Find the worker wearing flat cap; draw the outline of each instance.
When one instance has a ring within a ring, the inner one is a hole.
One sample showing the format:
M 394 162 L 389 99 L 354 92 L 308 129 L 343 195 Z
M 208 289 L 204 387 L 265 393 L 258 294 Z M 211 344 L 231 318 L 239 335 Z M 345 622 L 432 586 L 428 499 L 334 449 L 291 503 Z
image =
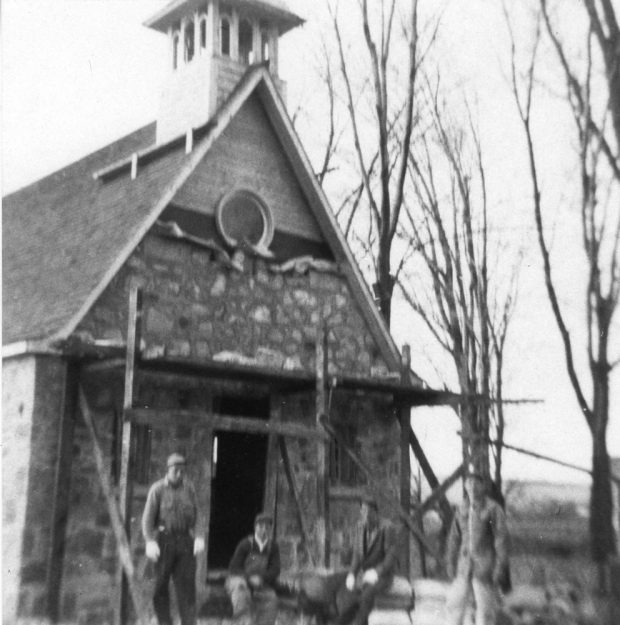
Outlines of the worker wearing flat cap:
M 278 546 L 272 537 L 273 519 L 269 514 L 262 512 L 255 517 L 253 534 L 242 539 L 236 548 L 229 565 L 229 575 L 226 581 L 226 589 L 230 597 L 233 608 L 233 622 L 237 625 L 274 625 L 277 617 L 277 599 L 274 588 L 276 580 L 280 572 L 280 556 Z
M 499 604 L 497 591 L 507 570 L 508 562 L 508 537 L 505 514 L 500 504 L 487 495 L 486 487 L 483 474 L 471 463 L 465 475 L 465 496 L 460 507 L 455 513 L 448 538 L 446 553 L 448 575 L 454 578 L 446 599 L 447 621 L 448 625 L 462 625 L 472 594 L 475 602 L 475 625 L 495 625 Z
M 142 529 L 146 545 L 146 557 L 155 563 L 155 584 L 153 602 L 156 615 L 160 625 L 173 625 L 170 610 L 169 583 L 172 578 L 175 588 L 178 607 L 182 625 L 196 625 L 196 588 L 195 584 L 196 556 L 204 550 L 204 522 L 198 508 L 194 487 L 185 474 L 186 461 L 184 456 L 178 453 L 174 453 L 167 458 L 167 469 L 165 477 L 154 483 L 149 490 L 142 520 Z
M 353 554 L 352 563 L 345 581 L 346 589 L 350 592 L 358 591 L 359 597 L 353 621 L 354 625 L 363 625 L 367 623 L 368 616 L 373 608 L 376 596 L 391 586 L 398 564 L 398 530 L 389 520 L 380 518 L 376 498 L 371 494 L 363 494 L 360 505 L 360 522 Z

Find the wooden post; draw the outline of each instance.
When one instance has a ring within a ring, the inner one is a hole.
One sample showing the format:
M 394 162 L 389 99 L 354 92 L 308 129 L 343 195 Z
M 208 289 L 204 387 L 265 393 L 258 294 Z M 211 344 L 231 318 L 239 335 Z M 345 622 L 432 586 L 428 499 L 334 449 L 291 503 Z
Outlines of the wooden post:
M 310 547 L 309 534 L 306 523 L 300 496 L 297 488 L 286 445 L 286 440 L 282 437 L 278 437 L 278 442 L 282 459 L 284 464 L 285 472 L 289 486 L 295 505 L 301 532 L 304 543 L 311 565 L 314 566 L 314 559 Z
M 276 507 L 277 507 L 277 490 L 279 462 L 278 449 L 278 437 L 276 433 L 271 433 L 268 438 L 266 477 L 263 505 L 263 509 L 272 515 L 274 519 L 274 530 L 277 531 Z M 282 398 L 277 395 L 272 395 L 270 399 L 270 424 L 276 424 L 281 422 L 281 406 Z
M 330 552 L 331 548 L 330 535 L 329 496 L 329 473 L 328 469 L 329 449 L 329 442 L 317 442 L 317 505 L 318 511 L 316 529 L 318 541 L 318 566 L 330 567 Z M 327 329 L 323 325 L 317 332 L 316 353 L 316 427 L 321 429 L 321 418 L 323 414 L 327 420 L 326 386 L 328 349 L 327 344 Z
M 133 408 L 136 388 L 136 366 L 139 355 L 141 335 L 142 296 L 140 288 L 132 284 L 130 289 L 129 300 L 127 339 L 126 346 L 125 381 L 124 393 L 121 454 L 121 464 L 119 486 L 119 495 L 120 511 L 128 541 L 132 540 L 130 530 L 132 490 L 132 473 L 131 458 L 132 440 L 134 427 L 132 423 L 127 417 L 127 412 Z M 119 591 L 119 598 L 116 608 L 114 618 L 115 625 L 124 625 L 127 619 L 127 577 L 124 573 L 123 567 L 119 566 L 117 573 L 117 580 Z
M 66 366 L 63 405 L 63 410 L 60 416 L 59 435 L 55 473 L 53 508 L 51 512 L 51 529 L 50 550 L 48 558 L 46 576 L 47 602 L 46 610 L 47 616 L 52 623 L 57 623 L 59 616 L 59 604 L 65 543 L 65 535 L 69 505 L 69 495 L 73 450 L 72 452 L 75 423 L 78 381 L 78 369 L 76 363 L 70 362 Z
M 411 426 L 409 432 L 409 442 L 416 458 L 417 459 L 430 487 L 434 491 L 440 486 L 439 482 Z M 444 526 L 449 526 L 452 518 L 452 509 L 444 493 L 439 499 L 439 512 Z
M 410 421 L 410 414 L 411 410 L 409 405 L 403 403 L 397 407 L 400 427 L 400 501 L 402 509 L 409 514 L 411 507 L 411 470 L 409 441 Z M 411 359 L 409 345 L 404 345 L 402 350 L 401 371 L 401 381 L 404 385 L 409 383 Z M 401 554 L 401 562 L 404 566 L 402 572 L 409 579 L 410 565 L 410 538 L 408 533 L 403 532 L 403 542 Z
M 204 599 L 200 596 L 203 592 L 206 596 L 206 582 L 208 570 L 209 533 L 210 523 L 212 480 L 213 444 L 213 431 L 211 427 L 199 428 L 195 435 L 199 440 L 199 448 L 201 453 L 204 453 L 204 461 L 200 464 L 197 494 L 199 511 L 198 513 L 204 527 L 205 548 L 203 553 L 197 557 L 196 575 L 199 599 Z
M 118 550 L 120 564 L 128 582 L 128 586 L 137 615 L 138 621 L 141 625 L 149 625 L 154 617 L 153 611 L 143 592 L 137 579 L 132 557 L 130 543 L 124 525 L 120 509 L 116 500 L 110 478 L 110 471 L 104 460 L 104 456 L 99 443 L 92 415 L 83 391 L 79 389 L 79 405 L 93 444 L 94 457 L 100 482 L 106 502 Z

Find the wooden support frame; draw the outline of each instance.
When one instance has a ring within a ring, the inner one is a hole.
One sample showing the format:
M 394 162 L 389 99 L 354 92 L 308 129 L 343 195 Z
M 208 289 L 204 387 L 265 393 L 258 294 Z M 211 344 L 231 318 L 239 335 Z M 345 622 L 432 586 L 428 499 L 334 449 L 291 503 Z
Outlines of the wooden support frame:
M 198 582 L 198 586 L 199 594 L 205 592 L 205 586 L 207 577 L 208 569 L 209 533 L 211 509 L 212 484 L 213 462 L 213 443 L 214 433 L 212 428 L 206 427 L 197 436 L 199 440 L 199 447 L 204 450 L 205 458 L 199 468 L 199 483 L 201 486 L 197 493 L 199 510 L 203 510 L 202 518 L 204 526 L 204 533 L 205 545 L 203 553 L 197 555 L 196 570 L 196 575 Z
M 407 512 L 402 509 L 399 501 L 395 501 L 391 495 L 385 493 L 385 489 L 378 485 L 373 477 L 371 472 L 364 464 L 357 454 L 350 449 L 346 443 L 324 418 L 322 420 L 323 426 L 330 436 L 339 442 L 342 448 L 363 473 L 373 493 L 379 502 L 384 504 L 397 514 L 399 518 L 409 530 L 413 534 L 428 553 L 439 560 L 439 555 L 418 528 Z
M 72 450 L 75 426 L 78 385 L 78 367 L 73 361 L 66 364 L 62 413 L 60 418 L 55 473 L 50 545 L 46 574 L 46 614 L 52 623 L 56 623 L 59 618 L 60 593 L 65 545 L 65 536 L 69 506 L 72 461 L 73 455 Z
M 397 404 L 397 409 L 400 428 L 400 504 L 402 509 L 407 512 L 411 509 L 411 470 L 409 436 L 409 432 L 411 428 L 410 421 L 411 410 L 409 405 Z M 401 381 L 404 385 L 408 380 L 410 373 L 411 363 L 410 346 L 405 344 L 402 351 L 401 366 Z M 403 572 L 409 578 L 410 564 L 410 545 L 409 534 L 404 534 L 402 548 Z
M 263 503 L 264 510 L 271 514 L 273 518 L 277 521 L 276 508 L 277 510 L 277 496 L 279 467 L 278 444 L 278 435 L 272 431 L 269 436 L 268 441 L 267 460 L 265 489 Z M 281 407 L 282 398 L 276 395 L 272 395 L 270 399 L 270 416 L 269 425 L 279 426 L 281 419 Z M 277 531 L 277 527 L 274 527 L 274 531 Z
M 317 516 L 318 560 L 317 565 L 329 568 L 330 562 L 331 543 L 329 493 L 329 441 L 325 442 L 318 441 L 317 446 Z M 325 326 L 321 326 L 317 333 L 316 350 L 316 430 L 321 431 L 322 418 L 327 418 L 328 410 L 326 398 L 326 391 L 328 354 L 327 331 Z
M 94 456 L 98 474 L 107 506 L 118 549 L 120 564 L 128 584 L 128 590 L 133 601 L 139 625 L 150 625 L 154 616 L 151 606 L 144 593 L 136 576 L 128 535 L 125 529 L 125 522 L 122 517 L 121 510 L 115 497 L 114 489 L 111 483 L 109 467 L 105 463 L 104 456 L 100 446 L 92 414 L 83 391 L 79 388 L 79 406 L 93 444 Z
M 455 471 L 431 492 L 431 494 L 422 503 L 419 508 L 420 512 L 423 514 L 435 506 L 436 502 L 440 502 L 445 499 L 445 494 L 450 487 L 464 474 L 465 470 L 466 464 L 462 463 Z
M 294 501 L 304 545 L 312 567 L 315 563 L 310 546 L 310 537 L 305 518 L 302 505 L 301 500 L 290 461 L 285 439 L 282 437 L 278 437 L 278 443 L 289 487 Z
M 136 391 L 136 371 L 141 339 L 142 297 L 141 289 L 135 285 L 130 286 L 129 301 L 125 374 L 121 453 L 121 464 L 119 486 L 119 500 L 121 517 L 128 541 L 131 539 L 130 530 L 132 491 L 131 456 L 133 432 L 134 428 L 132 423 L 127 417 L 127 412 L 133 408 Z M 118 602 L 115 608 L 114 621 L 115 625 L 124 625 L 127 619 L 128 578 L 121 564 L 117 571 L 117 582 L 119 590 Z
M 413 430 L 410 426 L 409 431 L 409 443 L 430 487 L 434 491 L 438 489 L 440 485 L 438 480 Z M 440 493 L 439 500 L 439 512 L 443 523 L 447 525 L 451 522 L 452 516 L 452 509 L 444 493 Z

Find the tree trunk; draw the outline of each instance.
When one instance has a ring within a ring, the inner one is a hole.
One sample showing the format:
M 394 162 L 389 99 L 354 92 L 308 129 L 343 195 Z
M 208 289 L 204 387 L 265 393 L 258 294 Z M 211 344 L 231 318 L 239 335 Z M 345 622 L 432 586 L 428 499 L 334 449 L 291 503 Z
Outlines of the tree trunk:
M 592 433 L 592 480 L 590 506 L 590 543 L 592 559 L 599 564 L 599 584 L 601 592 L 605 590 L 606 578 L 606 564 L 609 558 L 617 553 L 612 517 L 613 511 L 611 477 L 610 465 L 606 442 L 606 435 L 608 415 L 608 380 L 606 376 L 594 380 L 594 410 L 593 415 L 594 427 Z

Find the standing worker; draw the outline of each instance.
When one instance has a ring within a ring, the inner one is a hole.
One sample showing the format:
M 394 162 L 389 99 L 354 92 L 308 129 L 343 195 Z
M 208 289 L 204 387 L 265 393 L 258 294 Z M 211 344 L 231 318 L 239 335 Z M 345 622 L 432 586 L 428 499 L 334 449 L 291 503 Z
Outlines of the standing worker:
M 276 580 L 280 572 L 280 556 L 278 546 L 272 537 L 273 521 L 268 513 L 261 513 L 256 516 L 254 523 L 254 534 L 243 538 L 236 547 L 229 566 L 229 575 L 226 581 L 226 589 L 232 602 L 234 624 L 274 625 L 277 617 L 277 598 L 274 588 Z
M 475 604 L 475 625 L 494 625 L 498 609 L 498 587 L 506 573 L 508 562 L 508 555 L 507 551 L 508 539 L 505 514 L 501 506 L 485 494 L 485 486 L 482 474 L 470 466 L 465 478 L 465 496 L 462 504 L 455 514 L 448 538 L 447 553 L 447 565 L 448 575 L 454 579 L 448 592 L 446 606 L 449 625 L 462 625 L 472 592 Z
M 159 625 L 173 625 L 170 610 L 169 583 L 171 578 L 174 583 L 178 607 L 182 625 L 196 625 L 196 588 L 195 584 L 196 556 L 204 551 L 204 529 L 202 524 L 197 523 L 198 509 L 195 491 L 193 485 L 185 475 L 186 460 L 180 453 L 174 453 L 167 458 L 167 471 L 165 477 L 154 483 L 149 491 L 142 520 L 142 529 L 146 544 L 146 557 L 155 563 L 155 585 L 153 603 Z
M 367 495 L 361 502 L 360 509 L 360 528 L 351 566 L 345 581 L 346 589 L 352 592 L 356 587 L 356 575 L 361 572 L 361 590 L 356 615 L 352 622 L 356 625 L 365 625 L 372 609 L 377 595 L 391 586 L 398 563 L 398 535 L 395 527 L 388 520 L 380 520 L 376 498 Z

